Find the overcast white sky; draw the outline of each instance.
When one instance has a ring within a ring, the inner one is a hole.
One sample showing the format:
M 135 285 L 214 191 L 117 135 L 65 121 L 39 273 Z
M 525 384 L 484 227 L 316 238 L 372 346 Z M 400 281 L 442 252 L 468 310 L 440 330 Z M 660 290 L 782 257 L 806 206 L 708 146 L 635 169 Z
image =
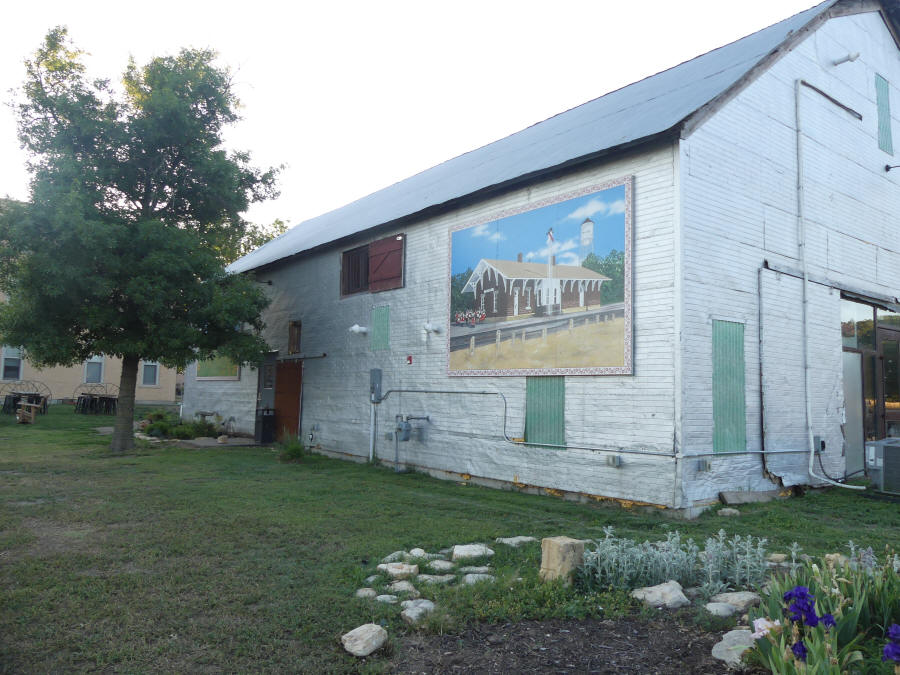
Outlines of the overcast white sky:
M 90 76 L 118 79 L 130 54 L 140 63 L 186 46 L 214 48 L 233 72 L 244 119 L 227 133 L 229 147 L 250 151 L 257 166 L 287 165 L 280 178 L 281 198 L 252 208 L 247 217 L 264 224 L 278 217 L 294 224 L 342 205 L 441 162 L 736 39 L 812 6 L 815 0 L 758 0 L 744 3 L 725 0 L 645 0 L 638 2 L 563 0 L 502 0 L 307 2 L 158 0 L 153 2 L 42 0 L 5 6 L 0 39 L 0 95 L 5 103 L 24 77 L 23 60 L 37 48 L 49 27 L 66 24 L 76 45 L 90 53 L 86 60 Z M 0 108 L 0 194 L 26 200 L 28 180 L 11 110 Z

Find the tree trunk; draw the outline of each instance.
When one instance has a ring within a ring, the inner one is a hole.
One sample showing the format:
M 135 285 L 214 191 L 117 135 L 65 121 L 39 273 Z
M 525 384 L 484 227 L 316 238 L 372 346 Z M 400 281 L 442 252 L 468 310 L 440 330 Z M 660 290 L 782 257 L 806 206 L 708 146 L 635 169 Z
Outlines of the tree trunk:
M 133 422 L 136 384 L 139 361 L 139 356 L 128 355 L 123 358 L 116 418 L 110 448 L 111 452 L 124 453 L 133 449 L 134 441 Z

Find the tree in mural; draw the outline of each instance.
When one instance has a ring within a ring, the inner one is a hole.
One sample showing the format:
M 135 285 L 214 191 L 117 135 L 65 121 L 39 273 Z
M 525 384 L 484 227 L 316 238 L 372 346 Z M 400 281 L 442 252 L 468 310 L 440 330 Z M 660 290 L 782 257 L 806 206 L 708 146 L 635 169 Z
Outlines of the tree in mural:
M 451 303 L 450 312 L 452 317 L 459 313 L 463 313 L 474 308 L 474 294 L 470 293 L 464 293 L 462 290 L 473 271 L 470 267 L 466 271 L 451 276 Z
M 587 256 L 582 263 L 583 267 L 607 276 L 611 280 L 603 282 L 601 289 L 602 304 L 624 302 L 624 282 L 625 256 L 624 252 L 613 249 L 603 259 L 592 253 Z
M 142 68 L 129 62 L 119 90 L 105 80 L 88 80 L 79 50 L 72 46 L 64 28 L 51 29 L 32 60 L 26 61 L 26 77 L 17 107 L 20 140 L 30 154 L 31 183 L 29 204 L 7 203 L 1 213 L 0 288 L 9 298 L 0 308 L 0 333 L 5 343 L 25 346 L 30 360 L 38 366 L 72 365 L 99 353 L 123 359 L 118 412 L 111 450 L 124 452 L 133 446 L 132 421 L 138 366 L 143 359 L 175 367 L 219 353 L 240 362 L 255 361 L 267 347 L 259 335 L 262 326 L 260 314 L 267 302 L 260 286 L 244 275 L 227 275 L 222 267 L 252 234 L 241 215 L 251 203 L 274 196 L 275 170 L 261 171 L 250 166 L 248 153 L 227 153 L 222 147 L 222 129 L 238 119 L 229 71 L 216 65 L 212 51 L 185 49 L 175 56 L 154 58 Z

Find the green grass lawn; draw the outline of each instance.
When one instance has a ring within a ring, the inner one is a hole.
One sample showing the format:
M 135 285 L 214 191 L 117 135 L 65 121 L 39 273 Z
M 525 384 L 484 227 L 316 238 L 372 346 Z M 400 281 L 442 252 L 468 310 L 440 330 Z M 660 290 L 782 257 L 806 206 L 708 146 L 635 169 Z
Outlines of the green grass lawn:
M 579 505 L 553 498 L 490 490 L 311 455 L 298 464 L 280 464 L 271 449 L 188 450 L 154 447 L 121 457 L 111 455 L 93 427 L 112 424 L 109 418 L 74 415 L 70 407 L 56 406 L 34 426 L 16 425 L 10 415 L 0 419 L 0 665 L 3 672 L 41 672 L 96 669 L 135 671 L 352 671 L 360 665 L 339 646 L 339 635 L 367 621 L 384 622 L 394 640 L 409 629 L 398 619 L 399 609 L 352 597 L 384 554 L 417 546 L 429 550 L 512 535 L 602 537 L 602 527 L 613 524 L 619 537 L 660 538 L 673 529 L 700 540 L 724 527 L 729 534 L 752 534 L 769 538 L 771 550 L 784 550 L 795 540 L 811 555 L 844 549 L 847 539 L 880 552 L 886 544 L 900 549 L 900 506 L 841 490 L 817 491 L 786 501 L 741 507 L 741 518 L 722 518 L 711 512 L 692 522 L 675 521 L 660 513 L 637 513 L 606 505 Z M 514 550 L 498 545 L 492 563 L 501 579 L 495 585 L 432 592 L 443 608 L 429 625 L 449 631 L 467 621 L 612 614 L 629 609 L 624 596 L 586 597 L 574 589 L 538 584 L 539 545 Z M 365 668 L 384 668 L 385 655 L 368 661 Z

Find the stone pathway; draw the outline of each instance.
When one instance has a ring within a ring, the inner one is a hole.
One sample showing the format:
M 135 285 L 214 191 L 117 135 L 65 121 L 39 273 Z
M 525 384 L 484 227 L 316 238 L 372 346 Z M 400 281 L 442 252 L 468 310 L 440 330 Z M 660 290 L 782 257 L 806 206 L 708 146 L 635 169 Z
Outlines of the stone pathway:
M 402 610 L 399 615 L 407 623 L 413 626 L 418 625 L 436 609 L 433 601 L 421 597 L 421 591 L 415 586 L 446 585 L 456 584 L 460 586 L 482 583 L 493 583 L 496 579 L 489 565 L 465 565 L 460 568 L 459 563 L 479 561 L 493 557 L 495 552 L 484 543 L 474 543 L 453 546 L 433 553 L 417 547 L 408 551 L 398 550 L 384 557 L 376 568 L 378 573 L 365 578 L 366 587 L 355 590 L 355 598 L 389 604 L 399 604 Z M 347 651 L 357 656 L 367 656 L 382 646 L 388 637 L 385 630 L 373 624 L 365 624 L 342 636 L 341 641 Z M 518 536 L 507 538 L 497 538 L 497 543 L 513 547 L 537 541 L 534 537 Z M 439 574 L 420 573 L 423 568 Z M 374 626 L 384 632 L 383 639 L 381 633 L 374 630 Z

